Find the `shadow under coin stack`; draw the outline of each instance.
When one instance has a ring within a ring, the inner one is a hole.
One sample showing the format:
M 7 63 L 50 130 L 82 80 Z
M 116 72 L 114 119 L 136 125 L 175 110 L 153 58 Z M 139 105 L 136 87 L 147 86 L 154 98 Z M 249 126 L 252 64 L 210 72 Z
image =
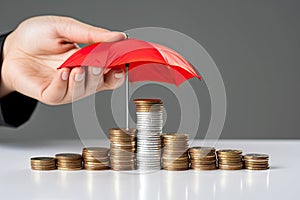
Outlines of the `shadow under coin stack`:
M 244 156 L 244 163 L 245 169 L 254 170 L 264 170 L 269 169 L 269 156 L 265 154 L 247 154 L 245 155 Z
M 51 157 L 33 157 L 35 158 L 31 158 L 31 169 L 34 170 L 45 170 L 43 171 L 51 170 L 55 170 L 56 168 L 56 163 L 55 158 Z
M 163 104 L 161 100 L 157 99 L 135 99 L 134 102 L 136 104 L 137 128 L 137 170 L 161 170 L 161 136 L 163 124 Z
M 217 151 L 218 165 L 219 169 L 226 170 L 239 170 L 243 168 L 242 155 L 242 151 L 240 150 L 236 150 L 227 149 L 223 150 L 219 150 Z
M 191 169 L 198 170 L 214 170 L 217 168 L 216 165 L 216 157 L 215 148 L 211 147 L 193 147 L 189 149 L 189 152 L 191 164 Z
M 130 130 L 122 129 L 110 129 L 110 155 L 111 169 L 118 171 L 123 170 L 133 170 L 135 169 L 136 157 L 136 129 L 128 129 Z
M 189 168 L 188 147 L 188 135 L 186 134 L 164 134 L 162 135 L 163 141 L 163 153 L 162 155 L 163 169 L 168 170 L 176 171 L 183 170 L 188 170 Z
M 83 148 L 82 153 L 82 155 L 84 163 L 84 169 L 89 170 L 104 170 L 109 168 L 109 159 L 108 154 L 109 150 L 108 148 L 100 147 L 90 147 L 86 148 Z
M 55 157 L 57 160 L 57 169 L 60 170 L 81 170 L 82 168 L 82 156 L 80 154 L 66 153 L 62 153 L 60 154 L 56 154 Z

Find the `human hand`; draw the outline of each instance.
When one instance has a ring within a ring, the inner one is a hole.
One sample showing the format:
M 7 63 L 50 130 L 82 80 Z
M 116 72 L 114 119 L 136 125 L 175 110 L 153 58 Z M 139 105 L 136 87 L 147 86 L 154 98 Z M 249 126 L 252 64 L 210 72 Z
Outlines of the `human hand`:
M 114 89 L 120 86 L 124 81 L 124 73 L 121 69 L 107 70 L 103 72 L 102 68 L 92 67 L 76 67 L 71 70 L 67 68 L 56 70 L 66 59 L 78 50 L 75 43 L 85 43 L 89 44 L 99 42 L 111 42 L 126 39 L 126 34 L 119 32 L 114 32 L 84 24 L 71 18 L 54 16 L 42 16 L 28 19 L 23 22 L 6 38 L 3 51 L 3 61 L 0 86 L 0 97 L 5 95 L 13 91 L 17 91 L 23 94 L 36 99 L 46 104 L 53 105 L 65 104 L 85 97 L 96 92 L 109 89 Z

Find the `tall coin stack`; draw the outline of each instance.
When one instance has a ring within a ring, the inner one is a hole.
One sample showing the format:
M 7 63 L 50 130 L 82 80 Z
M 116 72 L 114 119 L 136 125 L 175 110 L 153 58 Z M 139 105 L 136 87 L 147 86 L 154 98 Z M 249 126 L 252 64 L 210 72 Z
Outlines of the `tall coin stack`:
M 247 154 L 245 155 L 244 156 L 244 165 L 246 169 L 253 170 L 264 170 L 269 169 L 269 156 L 265 154 Z
M 81 170 L 82 168 L 82 156 L 80 154 L 66 153 L 62 153 L 60 154 L 56 154 L 55 157 L 57 160 L 57 169 L 60 170 Z
M 55 158 L 51 157 L 35 157 L 31 158 L 31 169 L 34 170 L 44 170 L 42 171 L 51 170 L 55 170 L 56 168 L 56 163 Z
M 116 128 L 114 129 L 110 129 L 110 155 L 111 169 L 119 171 L 122 170 L 133 170 L 135 169 L 136 157 L 136 129 L 127 129 L 129 130 Z
M 224 150 L 219 150 L 217 151 L 218 161 L 218 165 L 219 169 L 228 170 L 239 170 L 243 168 L 242 155 L 242 151 L 240 150 L 236 150 L 226 149 Z
M 189 168 L 188 147 L 188 135 L 186 134 L 164 134 L 162 135 L 163 141 L 163 152 L 162 157 L 163 165 L 163 169 L 168 170 L 176 171 L 177 170 L 188 170 Z
M 211 147 L 193 147 L 189 149 L 189 152 L 191 164 L 191 169 L 198 170 L 215 170 L 216 168 L 216 157 L 215 148 Z
M 161 100 L 157 99 L 135 99 L 134 102 L 136 104 L 137 128 L 137 170 L 161 170 L 161 136 L 163 124 L 163 104 Z
M 86 148 L 83 148 L 82 153 L 82 155 L 84 163 L 84 169 L 89 170 L 104 170 L 109 168 L 109 159 L 108 154 L 109 150 L 108 148 L 100 147 L 90 147 Z

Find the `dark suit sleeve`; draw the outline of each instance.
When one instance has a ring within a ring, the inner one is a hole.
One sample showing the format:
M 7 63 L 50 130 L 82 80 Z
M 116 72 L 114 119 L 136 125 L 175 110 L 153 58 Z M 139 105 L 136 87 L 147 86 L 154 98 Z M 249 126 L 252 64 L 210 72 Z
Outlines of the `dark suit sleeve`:
M 4 126 L 17 127 L 21 125 L 27 121 L 29 119 L 37 104 L 37 100 L 34 99 L 21 94 L 17 92 L 13 92 L 0 99 L 0 126 Z M 9 34 L 10 33 L 7 33 L 0 36 L 0 74 L 1 76 L 2 60 L 2 54 L 3 46 L 5 39 Z

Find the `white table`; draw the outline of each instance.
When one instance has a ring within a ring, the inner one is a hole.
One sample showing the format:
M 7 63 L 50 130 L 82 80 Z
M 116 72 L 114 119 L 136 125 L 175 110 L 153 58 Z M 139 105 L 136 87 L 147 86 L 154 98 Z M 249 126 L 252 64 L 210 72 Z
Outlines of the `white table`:
M 141 174 L 130 172 L 117 172 L 109 170 L 105 171 L 76 171 L 68 172 L 55 170 L 47 172 L 33 171 L 30 168 L 30 157 L 34 156 L 49 155 L 53 155 L 59 152 L 76 152 L 80 153 L 83 146 L 79 141 L 69 141 L 65 140 L 57 141 L 32 141 L 4 140 L 0 141 L 0 157 L 1 163 L 0 168 L 0 199 L 28 199 L 32 200 L 63 199 L 78 199 L 82 200 L 95 199 L 125 199 L 154 200 L 159 199 L 163 200 L 168 199 L 174 200 L 197 199 L 228 199 L 232 200 L 237 199 L 299 199 L 300 192 L 300 188 L 298 180 L 300 179 L 300 170 L 298 166 L 300 163 L 300 141 L 260 140 L 261 141 L 247 140 L 222 140 L 217 143 L 216 148 L 235 148 L 242 149 L 245 153 L 256 152 L 268 153 L 270 156 L 271 169 L 262 171 L 251 171 L 247 170 L 231 171 L 220 170 L 208 171 L 192 171 L 194 170 L 172 172 L 163 170 L 151 173 Z M 102 145 L 108 146 L 108 142 L 104 141 Z M 198 140 L 192 145 L 197 145 Z

